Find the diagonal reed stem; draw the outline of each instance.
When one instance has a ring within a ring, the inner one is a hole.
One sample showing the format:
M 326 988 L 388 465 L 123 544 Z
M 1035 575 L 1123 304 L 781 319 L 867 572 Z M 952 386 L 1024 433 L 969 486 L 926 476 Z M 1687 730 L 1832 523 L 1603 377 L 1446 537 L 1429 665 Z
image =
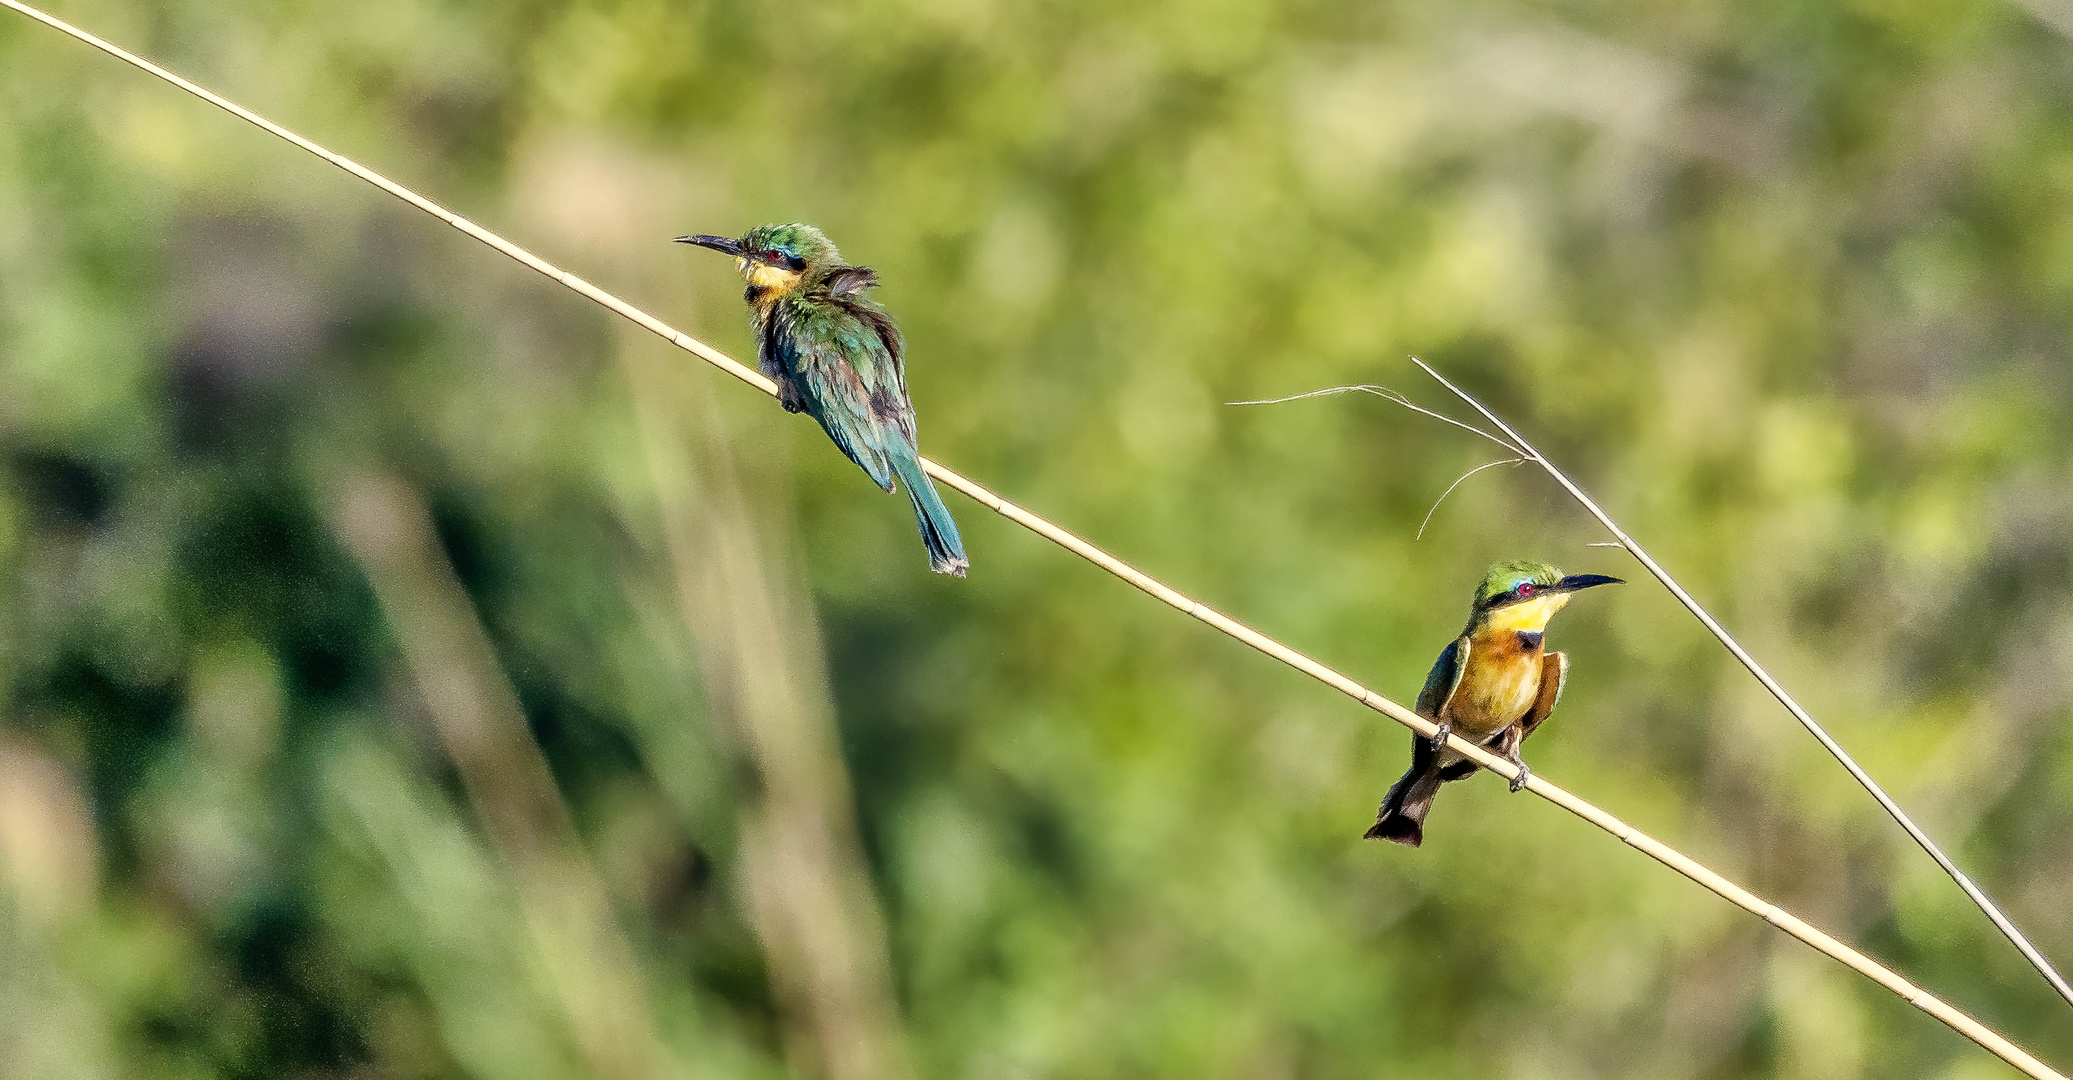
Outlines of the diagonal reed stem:
M 1883 986 L 2036 1080 L 2068 1080 L 2004 1037 L 1886 967 L 1581 798 L 1534 774 L 1527 779 L 1526 789 L 1598 827 L 1678 873 Z M 743 382 L 774 396 L 775 387 L 767 378 L 628 303 L 388 179 L 148 61 L 17 0 L 0 0 L 0 4 L 113 56 L 300 147 L 408 203 L 693 354 Z M 1052 522 L 1018 506 L 948 468 L 924 458 L 924 468 L 935 479 L 1187 615 L 1299 671 L 1428 738 L 1436 734 L 1435 724 L 1329 667 L 1161 583 Z M 1482 767 L 1508 778 L 1516 776 L 1510 763 L 1456 736 L 1447 745 Z
M 1540 466 L 1603 526 L 1788 710 L 1946 873 L 2066 1001 L 2073 1005 L 2073 990 L 2055 968 L 2002 911 L 1951 859 L 1736 639 L 1594 501 L 1581 488 L 1497 414 L 1415 356 L 1411 361 L 1498 428 L 1516 451 Z
M 540 961 L 547 971 L 589 1075 L 607 1080 L 645 1080 L 675 1073 L 654 1030 L 645 983 L 630 945 L 616 923 L 606 887 L 581 844 L 573 819 L 484 628 L 433 528 L 429 511 L 419 493 L 392 477 L 368 473 L 337 480 L 328 515 L 334 532 L 363 570 L 415 684 L 440 746 L 454 767 L 485 836 L 506 867 Z

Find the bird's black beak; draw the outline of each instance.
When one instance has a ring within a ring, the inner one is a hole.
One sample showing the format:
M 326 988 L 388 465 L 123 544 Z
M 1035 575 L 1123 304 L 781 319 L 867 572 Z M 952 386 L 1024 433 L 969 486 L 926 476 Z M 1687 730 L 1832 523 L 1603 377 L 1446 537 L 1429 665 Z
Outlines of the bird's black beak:
M 739 240 L 704 234 L 673 238 L 675 242 L 695 245 L 718 251 L 737 258 L 745 257 L 745 251 Z
M 1554 587 L 1557 592 L 1572 592 L 1608 584 L 1624 584 L 1623 579 L 1598 574 L 1579 574 L 1566 576 L 1557 582 Z

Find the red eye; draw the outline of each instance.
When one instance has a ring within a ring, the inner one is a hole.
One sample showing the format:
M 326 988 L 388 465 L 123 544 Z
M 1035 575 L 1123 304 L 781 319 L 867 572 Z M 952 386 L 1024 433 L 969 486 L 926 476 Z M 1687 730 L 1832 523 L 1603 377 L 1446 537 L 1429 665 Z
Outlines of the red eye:
M 1519 586 L 1517 590 L 1518 594 L 1521 598 L 1532 597 L 1537 591 L 1537 587 L 1531 583 L 1526 583 Z
M 782 252 L 774 249 L 765 253 L 763 257 L 768 261 L 772 263 L 781 265 L 789 262 L 788 257 Z

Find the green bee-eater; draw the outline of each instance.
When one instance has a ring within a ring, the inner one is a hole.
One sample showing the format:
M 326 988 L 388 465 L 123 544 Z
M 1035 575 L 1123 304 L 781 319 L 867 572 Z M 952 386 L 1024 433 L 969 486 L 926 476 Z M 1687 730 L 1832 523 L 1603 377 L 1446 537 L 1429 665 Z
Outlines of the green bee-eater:
M 1564 575 L 1557 568 L 1533 561 L 1511 561 L 1492 566 L 1476 590 L 1467 627 L 1437 658 L 1417 699 L 1416 712 L 1438 724 L 1436 739 L 1414 735 L 1411 767 L 1386 795 L 1375 823 L 1364 835 L 1414 846 L 1421 844 L 1423 823 L 1441 783 L 1470 777 L 1478 768 L 1459 753 L 1443 748 L 1450 731 L 1506 757 L 1520 771 L 1510 784 L 1514 793 L 1524 786 L 1528 771 L 1519 754 L 1520 744 L 1549 717 L 1559 700 L 1567 670 L 1567 654 L 1543 650 L 1545 626 L 1578 590 L 1622 581 L 1602 575 Z
M 759 369 L 777 384 L 779 402 L 788 411 L 810 413 L 843 452 L 888 493 L 896 477 L 911 498 L 933 571 L 964 576 L 969 566 L 956 525 L 921 466 L 917 449 L 915 416 L 905 383 L 902 338 L 891 316 L 864 293 L 878 282 L 872 269 L 846 265 L 830 240 L 814 226 L 795 223 L 759 226 L 737 239 L 702 234 L 675 239 L 732 255 L 748 283 L 745 294 L 758 343 Z

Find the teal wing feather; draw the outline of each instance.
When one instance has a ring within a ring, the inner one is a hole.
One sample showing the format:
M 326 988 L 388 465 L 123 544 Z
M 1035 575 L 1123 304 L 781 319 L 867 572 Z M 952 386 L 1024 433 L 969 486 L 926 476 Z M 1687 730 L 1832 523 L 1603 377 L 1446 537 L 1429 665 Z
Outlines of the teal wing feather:
M 786 333 L 777 365 L 785 375 L 779 380 L 780 400 L 797 400 L 799 408 L 814 416 L 838 447 L 884 490 L 893 491 L 895 479 L 908 492 L 933 571 L 963 576 L 970 565 L 953 518 L 927 476 L 918 452 L 914 413 L 905 382 L 902 339 L 890 316 L 861 294 L 876 279 L 867 268 L 838 268 L 821 289 L 782 300 L 777 307 Z
M 860 289 L 847 287 L 832 295 L 831 306 L 842 313 L 844 342 L 852 342 L 859 372 L 869 396 L 874 418 L 889 425 L 910 451 L 915 450 L 917 438 L 914 412 L 905 378 L 904 340 L 890 316 L 876 303 L 859 295 Z M 850 274 L 872 275 L 868 268 L 851 268 Z
M 1467 666 L 1471 648 L 1470 638 L 1464 635 L 1448 645 L 1437 658 L 1416 701 L 1415 710 L 1420 716 L 1438 720 L 1459 686 Z
M 788 301 L 788 363 L 807 411 L 819 421 L 834 442 L 883 489 L 892 491 L 894 471 L 889 456 L 915 454 L 915 424 L 905 385 L 900 339 L 891 322 L 868 301 L 803 296 Z
M 1462 636 L 1444 648 L 1433 665 L 1415 703 L 1415 712 L 1429 719 L 1438 720 L 1460 685 L 1472 647 L 1469 637 Z M 1412 762 L 1410 770 L 1399 784 L 1399 788 L 1436 767 L 1439 753 L 1429 738 L 1414 731 L 1412 738 Z M 1472 773 L 1474 766 L 1456 759 L 1453 764 L 1437 769 L 1437 782 L 1460 778 L 1463 764 Z

